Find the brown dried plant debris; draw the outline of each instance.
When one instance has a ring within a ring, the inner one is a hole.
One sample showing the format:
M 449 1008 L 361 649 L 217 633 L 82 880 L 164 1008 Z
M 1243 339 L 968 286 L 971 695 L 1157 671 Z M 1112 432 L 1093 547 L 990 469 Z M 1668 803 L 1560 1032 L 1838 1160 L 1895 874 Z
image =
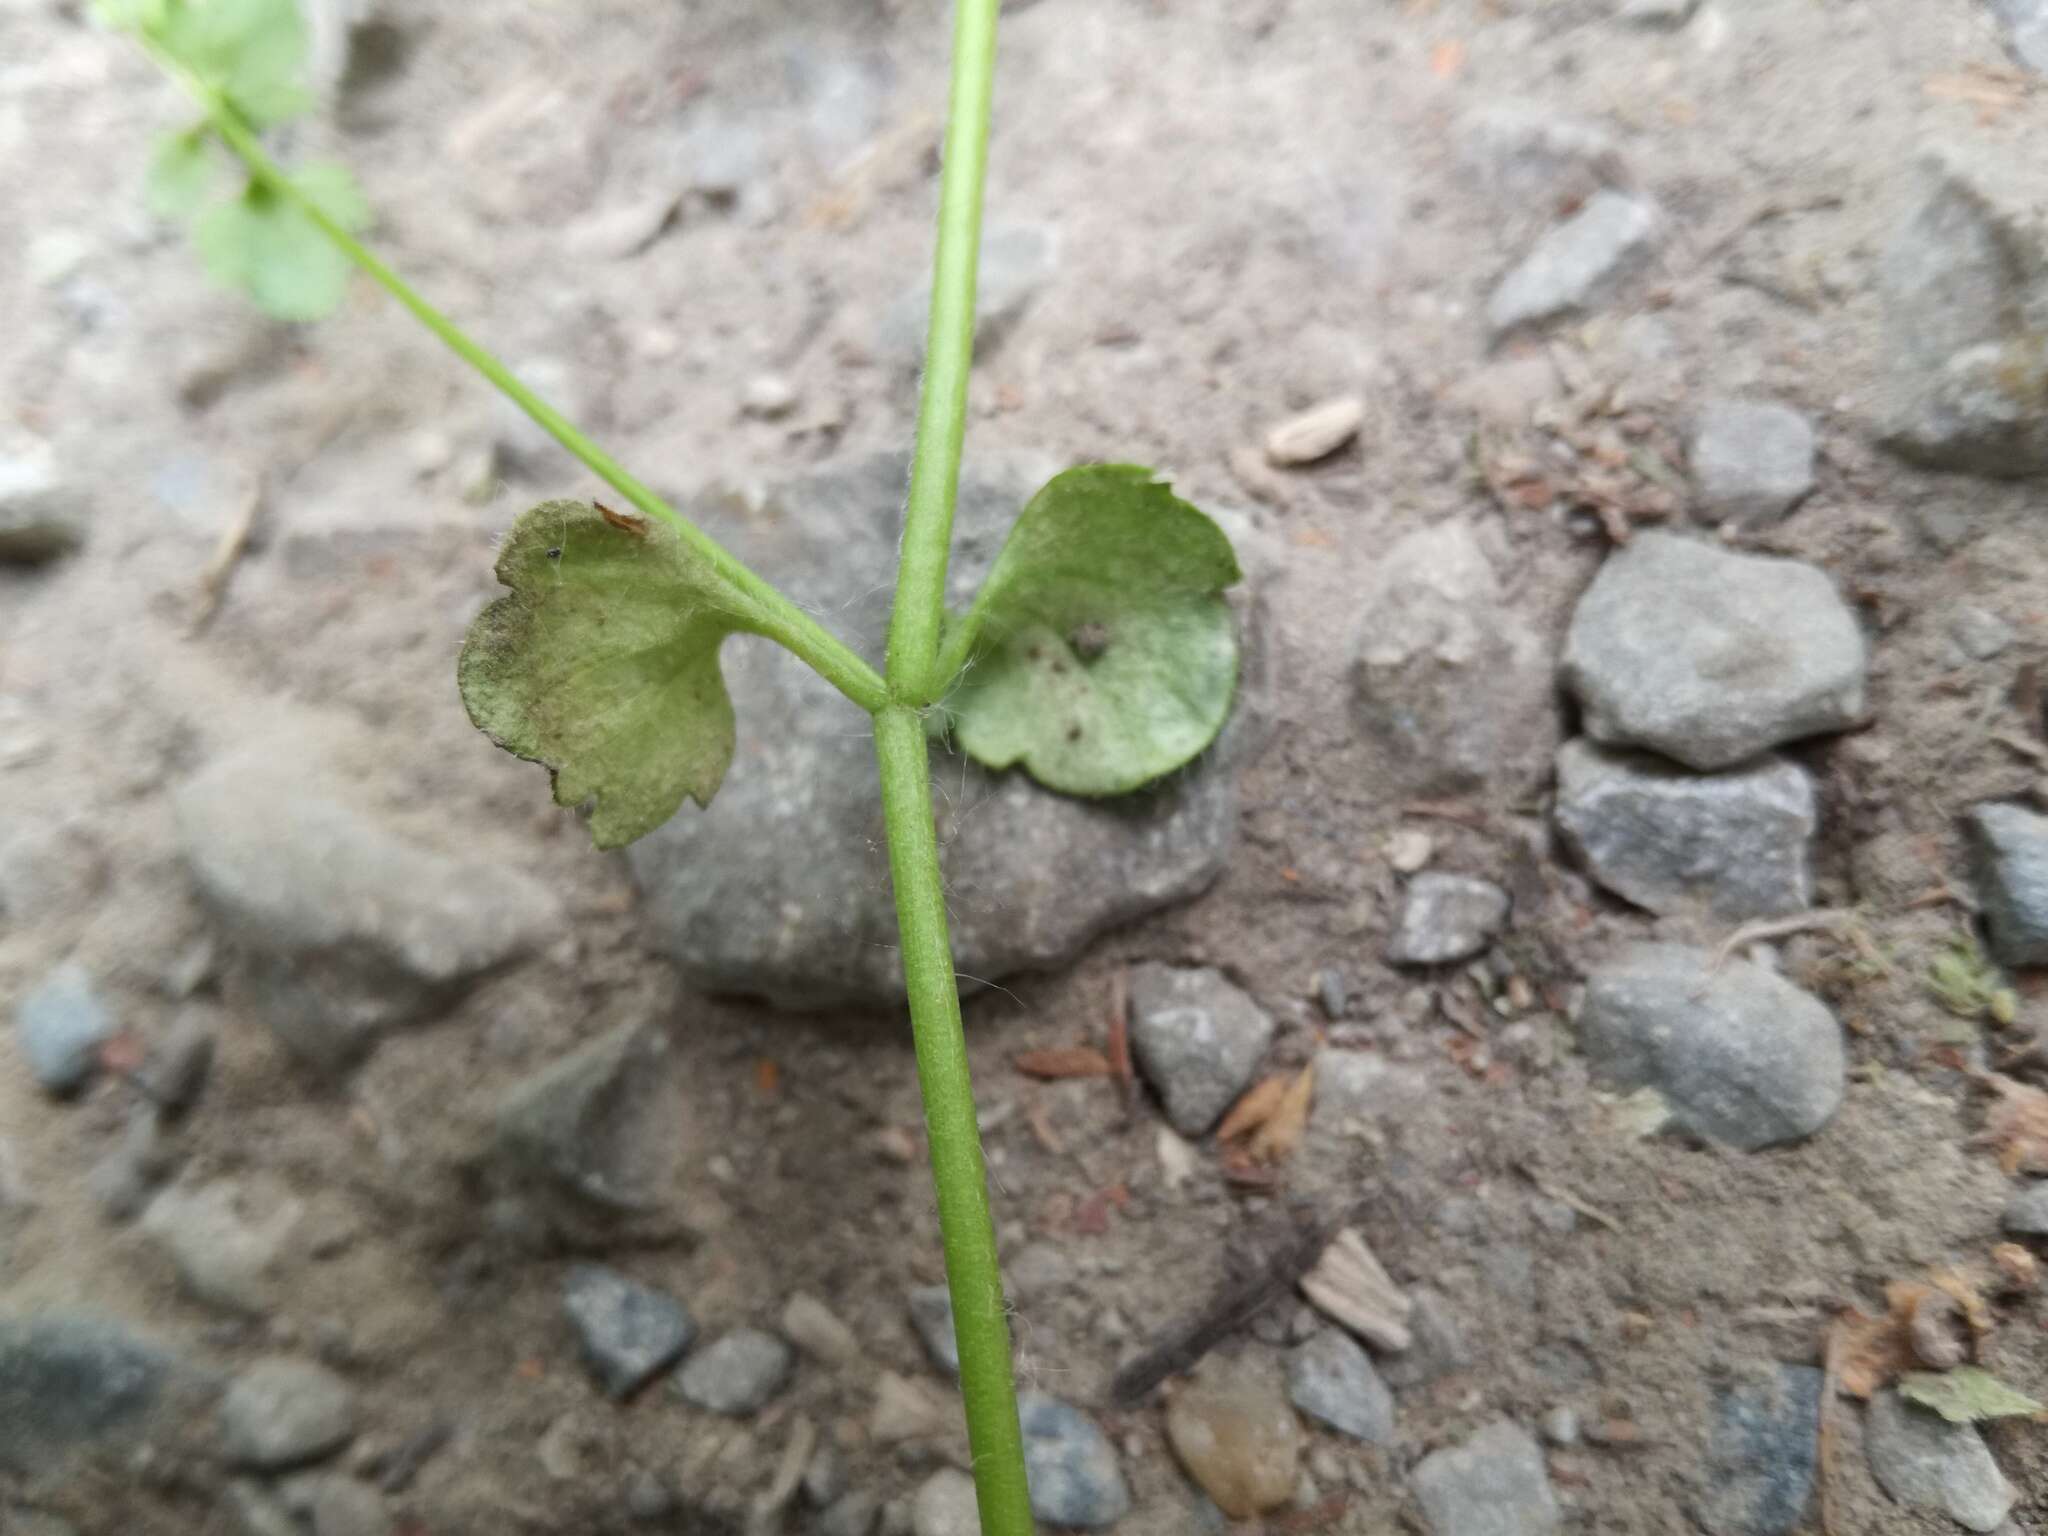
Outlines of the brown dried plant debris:
M 1984 1128 L 1975 1143 L 1995 1149 L 2001 1169 L 2009 1176 L 2019 1174 L 2048 1174 L 2048 1093 L 1996 1073 L 1983 1073 L 1978 1079 L 1999 1097 L 1987 1112 Z

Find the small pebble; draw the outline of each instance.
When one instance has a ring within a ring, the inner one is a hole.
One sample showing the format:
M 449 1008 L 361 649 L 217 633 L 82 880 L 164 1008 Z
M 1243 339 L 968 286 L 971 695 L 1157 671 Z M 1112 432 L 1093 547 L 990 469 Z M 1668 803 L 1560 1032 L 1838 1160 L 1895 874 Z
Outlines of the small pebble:
M 299 1359 L 274 1357 L 252 1366 L 233 1381 L 223 1398 L 220 1411 L 225 1451 L 230 1462 L 263 1470 L 281 1469 L 312 1462 L 339 1449 L 354 1435 L 356 1402 L 349 1385 L 327 1368 Z
M 860 1489 L 843 1494 L 820 1515 L 818 1526 L 819 1536 L 872 1536 L 880 1514 L 880 1507 L 874 1495 Z
M 975 1488 L 971 1476 L 952 1468 L 944 1468 L 932 1474 L 918 1490 L 913 1503 L 913 1529 L 916 1536 L 979 1536 L 980 1528 Z
M 1429 834 L 1418 829 L 1403 829 L 1393 834 L 1386 843 L 1386 855 L 1390 866 L 1398 873 L 1405 875 L 1417 873 L 1428 865 L 1434 853 L 1434 844 Z
M 579 1336 L 586 1362 L 610 1397 L 624 1399 L 681 1357 L 695 1336 L 697 1328 L 685 1308 L 673 1298 L 604 1266 L 581 1264 L 570 1270 L 562 1303 Z
M 1130 1495 L 1113 1447 L 1098 1426 L 1075 1407 L 1041 1393 L 1025 1392 L 1019 1402 L 1027 1478 L 1033 1512 L 1041 1522 L 1064 1529 L 1104 1529 L 1116 1523 L 1130 1510 Z
M 912 1322 L 933 1364 L 948 1375 L 958 1376 L 960 1365 L 952 1304 L 948 1286 L 940 1284 L 914 1288 L 908 1295 L 908 1308 Z
M 783 1333 L 792 1344 L 820 1363 L 840 1368 L 850 1368 L 860 1364 L 863 1354 L 859 1341 L 850 1328 L 820 1300 L 805 1292 L 796 1292 L 786 1302 L 780 1321 Z
M 1443 965 L 1469 959 L 1483 952 L 1506 925 L 1510 903 L 1506 892 L 1490 882 L 1468 876 L 1429 872 L 1416 875 L 1409 883 L 1399 923 L 1385 950 L 1390 961 L 1402 965 Z
M 1567 1405 L 1558 1405 L 1547 1412 L 1542 1421 L 1543 1436 L 1551 1444 L 1561 1448 L 1574 1446 L 1579 1442 L 1581 1431 L 1579 1414 Z
M 799 397 L 793 384 L 779 375 L 763 374 L 748 380 L 742 394 L 742 409 L 747 415 L 766 420 L 774 420 L 786 415 L 796 407 Z
M 118 1024 L 82 966 L 69 961 L 49 973 L 15 1008 L 15 1022 L 20 1050 L 33 1076 L 46 1091 L 60 1096 L 76 1092 L 99 1069 L 98 1049 L 117 1033 Z
M 721 1414 L 740 1416 L 753 1413 L 766 1404 L 785 1384 L 793 1366 L 790 1346 L 775 1335 L 743 1327 L 732 1331 L 693 1353 L 674 1379 L 677 1392 L 693 1405 Z
M 1356 437 L 1364 421 L 1364 401 L 1356 396 L 1342 396 L 1323 402 L 1271 427 L 1263 439 L 1267 461 L 1277 467 L 1299 467 L 1326 458 Z
M 1286 1504 L 1293 1495 L 1301 1449 L 1301 1430 L 1283 1392 L 1277 1372 L 1250 1358 L 1213 1357 L 1171 1403 L 1167 1417 L 1168 1440 L 1189 1477 L 1232 1519 L 1247 1520 Z
M 653 1524 L 668 1520 L 676 1512 L 677 1504 L 674 1494 L 655 1473 L 642 1469 L 635 1472 L 627 1481 L 624 1502 L 628 1517 L 642 1524 Z

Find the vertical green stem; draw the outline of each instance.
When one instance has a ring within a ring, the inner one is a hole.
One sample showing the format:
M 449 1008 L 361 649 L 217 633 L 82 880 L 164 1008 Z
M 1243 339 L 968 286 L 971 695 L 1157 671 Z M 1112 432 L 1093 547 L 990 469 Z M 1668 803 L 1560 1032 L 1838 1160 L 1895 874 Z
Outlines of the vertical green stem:
M 877 758 L 906 983 L 951 1295 L 982 1536 L 1031 1536 L 1033 1528 L 1002 1288 L 948 931 L 933 812 L 927 739 L 921 712 L 935 691 L 931 675 L 940 649 L 948 558 L 966 420 L 998 0 L 957 0 L 950 111 L 945 147 L 928 349 L 887 660 L 891 705 L 874 713 Z
M 943 160 L 938 230 L 926 357 L 895 601 L 888 636 L 887 676 L 897 697 L 927 704 L 946 681 L 932 678 L 943 620 L 947 567 L 965 428 L 973 344 L 977 272 L 994 69 L 998 0 L 957 0 L 951 96 Z
M 958 1348 L 982 1536 L 1030 1536 L 1034 1528 L 1026 1482 L 1006 1314 L 946 919 L 933 814 L 927 741 L 921 716 L 907 706 L 892 706 L 875 715 L 876 747 L 902 953 Z

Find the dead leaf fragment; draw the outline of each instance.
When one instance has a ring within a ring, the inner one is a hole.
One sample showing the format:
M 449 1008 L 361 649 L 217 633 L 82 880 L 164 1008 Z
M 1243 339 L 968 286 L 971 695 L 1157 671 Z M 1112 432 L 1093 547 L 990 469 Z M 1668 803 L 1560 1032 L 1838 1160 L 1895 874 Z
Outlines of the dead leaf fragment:
M 2048 1093 L 1997 1074 L 1983 1074 L 1980 1080 L 2000 1096 L 1989 1110 L 1979 1141 L 1996 1149 L 2001 1168 L 2007 1175 L 2048 1173 Z
M 1087 1046 L 1049 1048 L 1022 1052 L 1013 1058 L 1013 1066 L 1026 1076 L 1047 1080 L 1113 1076 L 1114 1069 L 1109 1057 L 1099 1049 Z
M 1288 1082 L 1274 1111 L 1252 1136 L 1248 1153 L 1255 1162 L 1275 1164 L 1285 1160 L 1299 1143 L 1306 1127 L 1313 1096 L 1313 1064 L 1306 1066 Z
M 1289 1081 L 1287 1074 L 1273 1074 L 1263 1079 L 1242 1095 L 1227 1113 L 1215 1133 L 1219 1142 L 1230 1142 L 1250 1134 L 1266 1123 L 1278 1109 L 1287 1092 Z
M 1390 1352 L 1406 1351 L 1413 1341 L 1406 1323 L 1414 1305 L 1409 1297 L 1398 1288 L 1357 1231 L 1348 1227 L 1339 1233 L 1300 1282 L 1301 1291 L 1316 1308 L 1369 1343 Z

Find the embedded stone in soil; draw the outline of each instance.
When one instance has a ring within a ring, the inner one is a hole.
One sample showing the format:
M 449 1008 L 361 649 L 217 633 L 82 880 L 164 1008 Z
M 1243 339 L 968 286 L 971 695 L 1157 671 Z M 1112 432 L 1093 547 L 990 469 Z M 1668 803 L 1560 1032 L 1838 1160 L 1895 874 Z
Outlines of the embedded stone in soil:
M 1138 1066 L 1161 1097 L 1169 1123 L 1184 1136 L 1199 1137 L 1206 1134 L 1250 1084 L 1273 1038 L 1276 1023 L 1246 994 L 1213 968 L 1178 968 L 1149 962 L 1132 969 L 1129 980 L 1131 1046 Z

